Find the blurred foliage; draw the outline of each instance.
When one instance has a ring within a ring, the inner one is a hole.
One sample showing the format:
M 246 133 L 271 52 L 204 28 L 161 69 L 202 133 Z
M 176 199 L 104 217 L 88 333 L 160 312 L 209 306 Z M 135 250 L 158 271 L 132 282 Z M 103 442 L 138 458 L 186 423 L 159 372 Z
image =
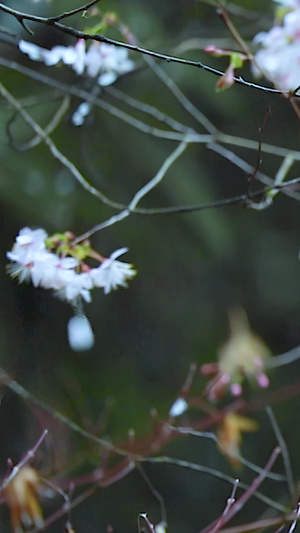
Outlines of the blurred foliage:
M 16 151 L 8 140 L 8 126 L 16 144 L 26 142 L 34 135 L 3 99 L 0 108 L 1 273 L 1 366 L 37 396 L 91 430 L 97 428 L 114 440 L 124 440 L 132 427 L 139 436 L 148 432 L 151 425 L 150 408 L 154 408 L 164 417 L 180 390 L 191 362 L 199 364 L 216 360 L 217 349 L 227 337 L 227 311 L 236 304 L 246 308 L 252 328 L 264 339 L 275 355 L 300 344 L 299 265 L 299 207 L 296 201 L 280 193 L 271 207 L 261 213 L 237 205 L 188 214 L 131 217 L 93 236 L 93 247 L 108 256 L 117 247 L 129 246 L 129 258 L 140 271 L 128 290 L 105 295 L 93 291 L 93 302 L 85 307 L 97 338 L 94 349 L 78 356 L 67 345 L 66 326 L 72 311 L 71 307 L 41 290 L 28 286 L 19 286 L 5 275 L 6 254 L 21 226 L 44 227 L 49 233 L 70 230 L 79 235 L 114 213 L 82 189 L 42 144 L 28 151 Z M 176 144 L 143 134 L 97 107 L 81 129 L 71 125 L 71 115 L 80 101 L 72 97 L 69 111 L 51 137 L 62 152 L 78 166 L 92 184 L 115 200 L 126 203 L 137 189 L 153 176 Z M 217 77 L 190 67 L 166 63 L 160 65 L 194 104 L 225 133 L 259 140 L 259 132 L 268 104 L 273 112 L 263 132 L 263 141 L 295 149 L 300 145 L 297 120 L 285 99 L 238 85 L 216 95 Z M 146 48 L 191 58 L 225 70 L 227 60 L 210 57 L 199 48 L 176 54 L 176 48 L 193 39 L 209 44 L 220 38 L 234 45 L 211 3 L 192 0 L 138 1 L 104 0 L 98 4 L 102 12 L 115 11 Z M 193 144 L 170 170 L 163 183 L 144 200 L 144 206 L 186 205 L 210 202 L 247 191 L 247 175 L 202 145 Z M 171 533 L 198 531 L 221 512 L 231 489 L 227 484 L 193 471 L 152 464 L 144 467 L 156 489 L 165 497 Z M 78 533 L 104 531 L 108 523 L 121 532 L 137 531 L 137 513 L 146 511 L 155 523 L 160 520 L 159 505 L 137 471 L 97 495 L 71 514 Z M 16 461 L 33 445 L 44 420 L 3 387 L 0 417 L 3 434 L 0 444 L 1 470 L 5 473 L 7 456 Z M 138 55 L 131 54 L 141 69 L 117 81 L 116 88 L 194 127 L 198 127 Z M 46 126 L 59 106 L 57 91 L 1 66 L 2 81 L 20 101 L 32 98 L 42 102 L 27 108 L 41 125 Z M 60 439 L 56 427 L 52 451 L 58 462 L 68 458 L 66 471 L 83 462 L 92 470 L 99 460 L 97 447 L 63 431 Z M 163 454 L 213 466 L 235 475 L 230 465 L 209 442 L 190 438 L 170 444 Z M 273 16 L 272 2 L 247 0 L 229 3 L 241 8 L 241 16 L 231 15 L 242 34 L 250 42 L 257 31 L 269 27 Z M 246 436 L 243 454 L 262 466 L 277 442 L 264 412 L 259 413 L 261 432 Z M 290 447 L 295 477 L 299 476 L 298 436 L 294 425 L 300 404 L 296 398 L 275 408 L 279 423 Z M 68 83 L 85 86 L 68 68 L 51 68 L 29 62 L 14 46 L 1 43 L 1 55 Z M 14 8 L 48 17 L 74 7 L 74 1 L 13 1 Z M 29 24 L 35 31 L 34 41 L 44 46 L 75 41 L 45 26 Z M 272 389 L 294 381 L 300 362 L 287 369 L 272 372 Z M 31 39 L 15 19 L 1 13 L 0 24 L 24 39 Z M 274 177 L 281 159 L 263 154 L 261 170 Z M 255 167 L 257 153 L 240 147 L 236 152 Z M 92 23 L 77 16 L 67 22 L 80 29 Z M 274 483 L 271 487 L 274 498 L 280 498 L 286 491 Z M 245 518 L 260 509 L 256 500 L 245 510 Z M 104 89 L 100 97 L 121 107 Z M 7 531 L 6 517 L 1 513 L 0 528 Z M 63 521 L 48 531 L 62 532 Z M 298 176 L 299 164 L 295 164 L 290 177 Z M 118 39 L 113 28 L 105 34 Z M 243 76 L 248 80 L 252 75 L 247 67 Z M 198 392 L 205 385 L 198 377 Z M 242 478 L 250 481 L 246 470 Z

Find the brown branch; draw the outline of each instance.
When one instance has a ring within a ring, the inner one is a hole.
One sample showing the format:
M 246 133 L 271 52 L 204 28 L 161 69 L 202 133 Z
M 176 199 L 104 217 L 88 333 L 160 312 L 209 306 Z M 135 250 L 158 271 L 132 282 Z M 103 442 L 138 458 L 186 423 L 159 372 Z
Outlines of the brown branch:
M 98 3 L 100 0 L 93 0 L 88 3 L 84 5 L 67 12 L 65 12 L 59 15 L 53 17 L 49 17 L 48 21 L 49 20 L 54 21 L 52 22 L 57 22 L 63 19 L 71 16 L 75 14 L 87 11 L 90 8 L 94 5 Z
M 242 509 L 245 504 L 255 493 L 267 476 L 268 472 L 270 471 L 274 464 L 278 456 L 281 452 L 280 447 L 275 448 L 263 470 L 253 481 L 247 490 L 243 493 L 241 497 L 233 503 L 228 512 L 223 518 L 223 523 L 225 524 L 229 521 Z M 216 520 L 211 524 L 201 531 L 201 533 L 213 533 L 217 524 L 219 519 Z
M 15 10 L 1 3 L 0 4 L 0 10 L 11 15 L 17 19 L 20 24 L 24 25 L 24 21 L 29 21 L 38 23 L 53 27 L 66 34 L 85 41 L 92 40 L 120 47 L 170 63 L 175 63 L 194 67 L 211 73 L 219 77 L 224 76 L 224 72 L 214 68 L 199 61 L 195 61 L 161 53 L 146 49 L 139 46 L 111 39 L 100 34 L 90 34 L 62 24 L 57 21 L 57 17 L 47 18 L 29 14 Z M 241 76 L 235 76 L 234 79 L 235 83 L 240 84 L 255 89 L 274 94 L 290 96 L 290 92 L 284 92 L 279 90 L 253 83 L 243 79 Z

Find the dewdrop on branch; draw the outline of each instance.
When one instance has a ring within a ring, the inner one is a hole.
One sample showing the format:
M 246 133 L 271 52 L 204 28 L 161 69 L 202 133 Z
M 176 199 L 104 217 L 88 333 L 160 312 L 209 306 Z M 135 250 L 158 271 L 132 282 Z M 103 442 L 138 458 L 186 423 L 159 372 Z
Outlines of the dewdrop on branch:
M 80 314 L 73 317 L 69 320 L 68 327 L 68 339 L 70 347 L 74 350 L 78 352 L 88 350 L 92 348 L 94 344 L 94 335 L 89 321 L 85 315 Z
M 184 398 L 180 397 L 175 400 L 175 401 L 172 405 L 169 411 L 169 416 L 176 418 L 177 417 L 183 414 L 188 408 L 188 404 Z
M 91 299 L 91 290 L 95 288 L 102 288 L 105 295 L 119 287 L 126 288 L 128 283 L 137 273 L 132 264 L 117 260 L 122 255 L 127 252 L 129 248 L 122 248 L 115 251 L 108 257 L 103 256 L 92 248 L 88 240 L 74 244 L 75 237 L 71 232 L 57 233 L 49 237 L 43 228 L 32 230 L 28 227 L 21 229 L 10 252 L 7 252 L 7 258 L 11 261 L 6 268 L 11 277 L 18 279 L 19 283 L 30 282 L 36 287 L 51 290 L 54 295 L 70 303 L 76 310 L 77 315 L 69 322 L 68 333 L 70 345 L 73 349 L 78 351 L 91 348 L 94 342 L 94 336 L 88 320 L 81 310 L 83 301 L 89 303 Z M 98 266 L 92 268 L 86 261 L 98 262 Z

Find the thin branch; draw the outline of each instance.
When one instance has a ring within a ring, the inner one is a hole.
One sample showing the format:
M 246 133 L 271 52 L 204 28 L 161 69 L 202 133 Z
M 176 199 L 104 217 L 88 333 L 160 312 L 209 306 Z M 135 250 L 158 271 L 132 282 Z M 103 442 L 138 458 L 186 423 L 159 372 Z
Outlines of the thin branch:
M 154 525 L 150 522 L 148 518 L 146 513 L 140 513 L 139 516 L 141 519 L 142 517 L 144 521 L 145 520 L 147 527 L 149 533 L 156 533 Z M 140 527 L 139 528 L 140 530 Z
M 39 74 L 32 70 L 10 61 L 0 58 L 0 62 L 6 66 L 13 68 L 42 82 L 66 92 L 73 94 L 102 107 L 119 118 L 124 119 L 124 113 L 118 115 L 119 111 L 115 108 L 113 109 L 103 101 L 90 95 L 87 91 L 79 90 L 56 81 L 46 76 Z M 149 209 L 141 208 L 135 209 L 134 213 L 145 215 L 158 215 L 187 213 L 191 212 L 224 207 L 229 205 L 240 204 L 245 205 L 247 201 L 246 195 L 239 195 L 237 196 L 210 203 L 191 206 L 186 206 L 166 207 Z M 246 172 L 251 173 L 252 167 L 247 163 L 230 151 L 225 148 L 215 144 L 210 144 L 210 148 L 231 160 Z M 118 209 L 127 209 L 127 206 L 110 200 L 96 189 L 92 187 L 86 182 L 83 186 L 90 191 L 90 186 L 94 194 L 99 197 L 105 203 Z M 234 138 L 221 133 L 218 136 L 225 142 L 234 143 L 252 148 L 252 143 L 257 147 L 257 143 L 247 139 Z M 51 145 L 66 164 L 75 175 L 80 181 L 85 179 L 79 172 L 56 148 L 50 139 Z M 284 152 L 284 156 L 288 154 L 296 160 L 300 160 L 300 152 L 292 152 L 287 149 L 280 149 L 280 147 L 272 147 L 272 152 Z M 208 135 L 197 135 L 198 142 L 206 142 L 212 138 Z M 18 101 L 13 98 L 12 105 L 22 112 L 27 113 L 22 108 Z M 264 182 L 272 183 L 272 180 L 260 172 L 258 176 Z M 297 182 L 287 182 L 281 187 L 275 188 L 282 191 Z M 115 220 L 115 216 L 108 221 L 104 222 L 102 228 L 111 225 Z M 185 142 L 193 142 L 196 140 L 188 134 Z M 268 191 L 264 190 L 251 196 L 255 197 L 266 193 Z M 284 192 L 294 198 L 295 194 L 288 190 Z M 129 114 L 126 118 L 127 122 L 132 121 L 132 117 Z M 39 127 L 28 114 L 29 119 L 35 126 Z M 125 218 L 128 214 L 123 212 L 119 219 Z M 268 151 L 268 145 L 262 145 L 262 149 Z M 42 129 L 38 129 L 37 133 L 45 135 Z M 107 105 L 106 109 L 103 105 Z
M 133 117 L 129 114 L 100 98 L 85 90 L 76 88 L 76 87 L 51 78 L 34 70 L 4 58 L 0 58 L 0 64 L 24 74 L 37 81 L 60 90 L 69 95 L 73 95 L 82 99 L 100 108 L 119 119 L 146 134 L 159 138 L 176 141 L 182 141 L 189 134 L 188 142 L 199 143 L 197 142 L 206 143 L 211 141 L 210 135 L 199 134 L 190 129 L 188 133 L 182 134 L 176 131 L 168 131 L 151 126 Z
M 87 91 L 51 78 L 51 77 L 24 66 L 16 62 L 0 57 L 0 65 L 4 66 L 19 72 L 39 82 L 55 88 L 67 94 L 71 94 L 83 100 L 86 100 L 92 104 L 103 109 L 117 118 L 150 135 L 171 140 L 183 141 L 185 135 L 181 135 L 177 132 L 170 132 L 149 126 L 149 125 L 135 119 L 130 115 L 111 105 Z M 257 151 L 258 144 L 256 140 L 233 136 L 219 131 L 212 136 L 194 133 L 189 135 L 188 140 L 189 143 L 208 143 L 212 141 L 241 147 Z M 279 146 L 262 143 L 261 149 L 263 153 L 267 153 L 281 157 L 289 155 L 297 161 L 300 161 L 300 151 L 293 150 Z
M 142 477 L 148 486 L 151 492 L 158 502 L 160 507 L 161 518 L 160 522 L 162 522 L 166 527 L 167 525 L 167 515 L 165 503 L 163 498 L 159 491 L 154 487 L 149 477 L 142 466 L 141 463 L 136 463 L 136 468 L 140 473 Z
M 61 104 L 54 114 L 47 126 L 45 126 L 44 130 L 47 135 L 49 135 L 54 132 L 57 127 L 68 110 L 70 105 L 70 98 L 66 95 L 63 99 Z M 22 144 L 17 144 L 12 141 L 12 136 L 10 130 L 7 129 L 8 135 L 11 140 L 11 143 L 14 149 L 18 151 L 26 151 L 37 146 L 42 142 L 43 142 L 43 138 L 39 135 L 37 135 L 27 142 Z M 20 105 L 24 108 L 23 104 Z
M 276 174 L 274 182 L 274 185 L 280 185 L 282 184 L 293 165 L 295 161 L 295 160 L 292 154 L 287 154 L 283 159 L 279 168 Z M 275 190 L 271 192 L 270 192 L 268 196 L 273 200 L 275 197 L 280 191 L 280 189 L 276 190 L 278 191 Z
M 160 53 L 134 45 L 108 38 L 99 34 L 90 34 L 62 24 L 56 20 L 58 17 L 49 18 L 36 16 L 15 10 L 1 3 L 0 4 L 0 10 L 13 16 L 24 26 L 24 21 L 26 20 L 42 24 L 53 27 L 64 33 L 72 36 L 78 39 L 91 40 L 102 42 L 116 46 L 125 48 L 129 50 L 171 63 L 175 63 L 198 68 L 211 73 L 219 77 L 224 76 L 224 72 L 209 66 L 199 61 L 195 61 L 169 55 Z M 256 84 L 243 79 L 240 75 L 233 78 L 235 82 L 242 85 L 269 93 L 281 95 L 284 94 L 289 96 L 289 93 L 268 87 Z M 294 96 L 298 98 L 298 95 Z
M 217 470 L 212 468 L 187 461 L 166 456 L 159 456 L 159 457 L 140 459 L 140 462 L 145 463 L 149 463 L 168 464 L 177 466 L 210 475 L 226 482 L 234 486 L 236 479 L 228 475 Z M 276 501 L 275 501 L 256 490 L 256 492 L 252 494 L 255 498 L 263 502 L 269 506 L 281 512 L 285 512 L 286 508 Z M 240 481 L 239 486 L 245 490 L 249 490 L 250 486 Z
M 226 450 L 220 441 L 217 437 L 215 433 L 209 432 L 203 432 L 194 430 L 188 427 L 187 428 L 183 427 L 171 427 L 175 432 L 179 432 L 180 434 L 194 436 L 207 439 L 212 440 L 217 444 L 219 448 L 226 452 Z M 253 463 L 249 461 L 239 454 L 234 457 L 242 464 L 251 470 L 261 475 L 264 471 L 264 469 Z M 275 481 L 286 481 L 286 477 L 275 473 L 271 472 L 267 474 L 268 479 L 272 479 Z
M 295 518 L 295 512 L 286 516 L 281 516 L 273 518 L 268 518 L 249 523 L 236 526 L 228 528 L 222 529 L 222 533 L 249 533 L 255 531 L 263 531 L 268 529 L 273 526 L 280 526 L 275 533 L 280 532 L 286 524 L 288 522 L 293 520 L 296 524 L 299 518 L 299 506 Z
M 156 75 L 166 86 L 181 105 L 194 119 L 198 121 L 205 130 L 209 133 L 213 134 L 217 132 L 217 129 L 211 121 L 191 102 L 175 83 L 171 77 L 161 68 L 153 58 L 146 56 L 144 59 L 152 70 Z
M 127 209 L 125 209 L 119 213 L 115 215 L 114 215 L 105 221 L 96 225 L 92 228 L 83 234 L 77 237 L 73 242 L 74 246 L 75 245 L 84 240 L 89 238 L 92 235 L 100 231 L 117 223 L 126 218 L 130 215 L 130 211 Z
M 138 204 L 142 198 L 161 182 L 170 167 L 180 156 L 185 150 L 188 144 L 188 141 L 182 141 L 176 149 L 168 157 L 164 162 L 157 174 L 136 193 L 127 208 L 131 211 L 135 210 Z
M 265 466 L 263 470 L 253 481 L 249 487 L 246 491 L 235 503 L 231 508 L 225 518 L 226 524 L 230 520 L 241 510 L 244 505 L 249 499 L 252 496 L 256 493 L 258 488 L 267 477 L 267 475 L 273 466 L 278 456 L 280 455 L 281 451 L 280 447 L 275 448 Z
M 270 421 L 277 440 L 282 452 L 282 456 L 286 474 L 287 483 L 289 491 L 290 497 L 293 499 L 295 492 L 295 486 L 290 458 L 289 452 L 286 443 L 279 426 L 273 411 L 270 406 L 266 406 L 266 412 L 268 416 Z
M 253 174 L 253 167 L 248 163 L 237 155 L 232 151 L 220 145 L 215 143 L 208 144 L 208 148 L 225 158 L 245 172 L 248 176 Z M 268 176 L 260 171 L 256 171 L 256 178 L 261 182 L 267 185 L 273 184 L 272 191 L 279 190 L 284 190 L 288 183 L 291 187 L 291 181 L 286 183 L 281 185 L 276 183 Z M 300 195 L 294 192 L 287 189 L 283 192 L 287 195 L 298 200 L 300 199 Z M 253 198 L 258 196 L 256 194 L 252 193 L 251 197 Z
M 212 531 L 212 533 L 217 533 L 222 527 L 225 522 L 225 518 L 227 515 L 230 509 L 235 502 L 235 497 L 237 488 L 239 483 L 239 479 L 236 479 L 235 483 L 233 487 L 231 495 L 227 500 L 226 506 L 223 512 Z
M 0 495 L 2 493 L 17 475 L 19 472 L 25 465 L 27 463 L 34 457 L 38 449 L 41 445 L 45 438 L 48 433 L 48 429 L 45 429 L 42 433 L 41 435 L 32 449 L 31 449 L 25 454 L 23 458 L 18 464 L 13 467 L 10 473 L 3 481 L 0 487 Z
M 256 178 L 257 173 L 259 170 L 261 166 L 262 162 L 261 152 L 263 133 L 268 120 L 270 116 L 271 112 L 270 108 L 268 108 L 263 119 L 262 124 L 259 129 L 259 137 L 258 146 L 257 157 L 257 161 L 256 165 L 252 174 L 249 178 L 248 188 L 248 192 L 249 198 L 251 193 L 250 194 L 251 187 L 253 184 Z
M 79 505 L 85 501 L 93 495 L 99 490 L 99 485 L 94 485 L 88 489 L 75 498 L 71 501 L 67 501 L 62 505 L 63 506 L 51 515 L 51 516 L 44 520 L 43 529 L 46 530 L 50 525 L 54 523 L 58 520 L 63 516 L 69 514 L 71 510 Z M 36 527 L 32 529 L 31 528 L 30 533 L 40 533 L 41 531 L 40 527 Z
M 220 145 L 215 143 L 210 143 L 207 148 L 217 153 L 242 170 L 248 176 L 252 175 L 254 170 L 253 166 L 240 157 L 231 150 Z M 268 185 L 272 185 L 273 181 L 270 177 L 263 173 L 257 170 L 256 176 L 263 184 Z
M 227 523 L 241 510 L 249 499 L 256 494 L 258 488 L 266 478 L 267 474 L 273 466 L 273 465 L 281 451 L 279 447 L 276 447 L 270 457 L 261 474 L 255 478 L 249 487 L 235 503 L 231 507 L 227 514 L 224 518 L 223 523 Z M 215 521 L 200 532 L 203 533 L 212 533 L 213 529 L 215 526 L 216 521 Z
M 293 533 L 293 532 L 296 527 L 298 520 L 300 516 L 300 504 L 298 501 L 296 512 L 296 517 L 292 523 L 288 531 L 288 533 Z
M 263 531 L 268 529 L 273 526 L 281 525 L 285 525 L 288 520 L 295 518 L 292 516 L 278 516 L 280 517 L 270 518 L 264 519 L 249 523 L 227 528 L 221 529 L 222 533 L 249 533 L 255 531 Z
M 283 354 L 273 357 L 269 360 L 267 364 L 268 368 L 273 368 L 280 367 L 285 365 L 290 364 L 300 359 L 300 346 L 298 346 Z
M 89 432 L 72 421 L 64 415 L 41 400 L 27 390 L 21 385 L 10 377 L 4 370 L 0 368 L 0 382 L 7 386 L 11 390 L 26 402 L 34 405 L 39 409 L 48 413 L 54 418 L 73 431 L 79 434 L 83 437 L 102 446 L 106 449 L 110 450 L 121 455 L 127 455 L 127 451 L 121 450 L 119 449 L 110 442 L 104 439 L 100 438 Z
M 0 93 L 19 113 L 25 121 L 45 143 L 54 157 L 56 159 L 65 167 L 68 169 L 75 178 L 82 186 L 85 189 L 92 195 L 98 198 L 105 204 L 111 207 L 122 209 L 123 205 L 113 201 L 106 197 L 102 192 L 91 185 L 80 172 L 74 164 L 63 154 L 59 150 L 47 134 L 27 112 L 18 101 L 11 94 L 0 81 Z
M 91 8 L 91 7 L 96 4 L 101 0 L 93 0 L 88 3 L 80 7 L 76 8 L 72 10 L 53 17 L 49 17 L 48 21 L 49 20 L 55 22 L 71 16 L 78 13 L 84 12 Z
M 241 137 L 234 136 L 221 132 L 214 135 L 214 140 L 217 142 L 231 145 L 252 150 L 257 151 L 258 147 L 258 143 L 257 140 L 248 139 Z M 282 157 L 291 156 L 295 160 L 300 161 L 300 151 L 290 149 L 262 142 L 261 147 L 262 153 L 267 153 L 278 157 Z
M 223 20 L 229 32 L 238 45 L 250 60 L 253 59 L 253 55 L 251 51 L 244 40 L 241 36 L 237 29 L 235 27 L 232 21 L 228 15 L 225 7 L 221 1 L 222 0 L 217 0 L 217 4 L 222 15 Z
M 235 205 L 241 205 L 245 207 L 248 201 L 248 194 L 243 194 L 237 196 L 228 198 L 210 203 L 187 206 L 166 207 L 154 208 L 137 208 L 131 211 L 127 208 L 103 222 L 96 225 L 93 228 L 77 238 L 74 242 L 75 244 L 82 241 L 83 239 L 88 238 L 95 233 L 113 225 L 128 217 L 131 214 L 153 216 L 179 214 L 186 214 L 194 212 L 199 212 L 214 209 L 222 208 Z M 275 357 L 267 364 L 270 368 L 290 363 L 300 358 L 300 348 L 297 352 L 292 354 L 284 354 L 284 363 L 283 360 L 277 362 L 277 359 L 282 356 Z M 259 197 L 272 191 L 280 190 L 284 191 L 284 188 L 300 182 L 300 178 L 297 178 L 286 183 L 279 187 L 272 187 L 259 190 L 252 194 L 252 198 Z M 289 358 L 285 359 L 287 355 Z
M 118 214 L 111 217 L 107 220 L 95 226 L 80 236 L 75 239 L 74 244 L 76 244 L 90 237 L 97 232 L 107 227 L 111 226 L 127 217 L 132 213 L 136 213 L 137 211 L 136 207 L 141 199 L 160 183 L 169 169 L 185 150 L 188 143 L 182 142 L 165 160 L 156 175 L 145 184 L 134 196 L 128 206 Z
M 48 93 L 42 93 L 38 95 L 31 95 L 23 98 L 19 98 L 19 101 L 24 108 L 35 106 L 59 100 L 59 102 L 62 98 L 62 92 L 57 90 L 53 91 L 49 91 Z M 0 101 L 0 108 L 5 107 L 9 109 L 13 107 L 9 103 L 3 100 L 4 101 Z
M 88 181 L 84 177 L 78 170 L 73 163 L 68 160 L 57 148 L 51 139 L 45 132 L 32 118 L 24 109 L 21 105 L 5 88 L 2 83 L 0 86 L 0 92 L 8 101 L 20 114 L 23 118 L 44 141 L 46 143 L 54 157 L 60 161 L 72 174 L 87 191 L 101 200 L 105 204 L 118 209 L 127 209 L 127 206 L 113 201 L 106 197 L 102 192 L 90 185 Z M 200 206 L 182 207 L 161 208 L 148 210 L 144 209 L 135 209 L 133 212 L 141 214 L 159 214 L 191 212 L 216 207 L 220 207 L 226 205 L 231 205 L 235 203 L 240 203 L 245 201 L 245 195 L 240 195 L 240 196 L 213 203 Z M 190 135 L 188 134 L 186 139 L 186 143 L 190 142 Z M 125 218 L 128 213 L 123 213 L 120 217 Z M 210 140 L 210 136 L 205 135 L 201 137 L 208 137 Z M 85 93 L 88 97 L 89 100 L 89 93 Z M 107 225 L 111 225 L 110 221 Z
M 174 130 L 184 134 L 191 133 L 197 133 L 195 130 L 182 124 L 168 115 L 167 115 L 155 107 L 140 101 L 124 93 L 112 86 L 110 87 L 105 87 L 104 92 L 123 102 L 132 108 L 140 111 L 148 115 L 165 124 Z

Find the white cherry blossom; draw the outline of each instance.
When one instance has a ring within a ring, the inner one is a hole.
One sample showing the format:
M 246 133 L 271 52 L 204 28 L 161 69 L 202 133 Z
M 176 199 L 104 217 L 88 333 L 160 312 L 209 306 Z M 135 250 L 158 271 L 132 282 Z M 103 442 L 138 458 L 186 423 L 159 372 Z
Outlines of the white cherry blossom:
M 93 288 L 92 280 L 89 273 L 81 273 L 77 274 L 74 270 L 65 271 L 60 271 L 60 280 L 62 285 L 58 292 L 58 296 L 74 304 L 81 296 L 85 302 L 91 302 L 91 296 L 89 291 Z
M 114 83 L 119 76 L 134 69 L 134 62 L 128 58 L 128 52 L 126 49 L 109 44 L 96 42 L 91 43 L 86 51 L 86 42 L 80 38 L 74 46 L 66 46 L 58 45 L 49 50 L 41 47 L 33 43 L 22 40 L 20 40 L 18 45 L 21 52 L 29 56 L 31 60 L 44 62 L 48 66 L 52 66 L 61 62 L 72 67 L 78 76 L 86 72 L 87 76 L 93 78 L 98 76 L 98 84 L 104 86 Z
M 36 248 L 40 248 L 44 249 L 45 247 L 45 239 L 47 238 L 47 234 L 44 229 L 40 229 L 32 230 L 28 227 L 24 227 L 26 228 L 21 229 L 18 236 L 16 238 L 16 242 L 21 245 L 26 246 L 30 245 L 31 247 L 33 246 Z
M 292 8 L 296 8 L 296 7 L 300 6 L 300 0 L 273 0 L 277 3 L 280 4 L 284 7 Z
M 128 248 L 121 248 L 111 254 L 110 258 L 104 260 L 102 264 L 97 268 L 92 269 L 90 273 L 92 279 L 95 287 L 101 287 L 104 289 L 104 293 L 107 294 L 113 290 L 117 290 L 118 286 L 127 287 L 127 280 L 132 279 L 136 275 L 136 271 L 131 264 L 115 260 L 128 251 Z
M 42 229 L 32 230 L 26 227 L 21 230 L 18 235 L 11 251 L 6 253 L 10 262 L 7 269 L 11 276 L 18 279 L 20 283 L 31 281 L 35 287 L 53 290 L 57 296 L 74 305 L 79 304 L 83 299 L 86 303 L 91 301 L 91 290 L 98 287 L 103 288 L 105 295 L 120 286 L 127 287 L 127 281 L 135 276 L 136 272 L 131 264 L 118 261 L 118 257 L 129 250 L 125 248 L 118 249 L 107 259 L 103 260 L 99 267 L 91 268 L 84 262 L 83 266 L 73 255 L 75 249 L 72 249 L 69 256 L 65 253 L 61 255 L 54 239 L 50 249 L 46 246 L 47 233 Z
M 281 4 L 290 8 L 285 14 L 282 19 L 281 24 L 271 28 L 269 32 L 260 32 L 254 39 L 254 44 L 258 44 L 260 48 L 257 52 L 253 64 L 253 71 L 256 76 L 264 75 L 278 88 L 283 91 L 294 91 L 300 84 L 300 1 L 295 2 L 280 2 Z
M 103 43 L 93 42 L 90 46 L 86 54 L 86 66 L 88 77 L 95 77 L 100 74 L 98 81 L 99 85 L 106 86 L 115 82 L 118 76 L 134 69 L 134 62 L 128 59 L 128 53 L 126 49 Z
M 17 262 L 14 262 L 7 265 L 7 271 L 10 275 L 13 278 L 17 278 L 20 284 L 25 283 L 23 282 L 29 283 L 31 279 L 31 269 L 28 265 Z
M 46 289 L 59 289 L 64 286 L 64 282 L 63 278 L 65 271 L 75 273 L 73 269 L 77 267 L 78 261 L 74 258 L 68 257 L 64 258 L 60 258 L 56 255 L 48 252 L 37 256 L 31 270 L 32 282 L 35 287 L 40 286 Z
M 52 290 L 55 295 L 68 302 L 74 307 L 76 314 L 68 323 L 68 338 L 70 347 L 75 351 L 89 350 L 94 344 L 94 335 L 90 323 L 82 311 L 82 301 L 91 302 L 91 296 L 90 291 L 94 288 L 99 287 L 103 288 L 105 295 L 119 286 L 127 287 L 127 281 L 136 275 L 133 265 L 116 260 L 129 249 L 121 248 L 112 253 L 109 259 L 104 259 L 98 254 L 98 258 L 102 261 L 99 267 L 91 268 L 82 258 L 82 251 L 79 243 L 78 248 L 72 242 L 74 237 L 68 232 L 61 234 L 56 234 L 48 238 L 47 233 L 42 228 L 34 230 L 26 227 L 19 232 L 11 251 L 6 254 L 10 262 L 7 267 L 7 271 L 13 278 L 17 278 L 20 283 L 31 281 L 34 286 Z M 88 249 L 83 257 L 97 257 L 97 253 L 86 244 Z M 76 251 L 81 260 L 76 260 Z

